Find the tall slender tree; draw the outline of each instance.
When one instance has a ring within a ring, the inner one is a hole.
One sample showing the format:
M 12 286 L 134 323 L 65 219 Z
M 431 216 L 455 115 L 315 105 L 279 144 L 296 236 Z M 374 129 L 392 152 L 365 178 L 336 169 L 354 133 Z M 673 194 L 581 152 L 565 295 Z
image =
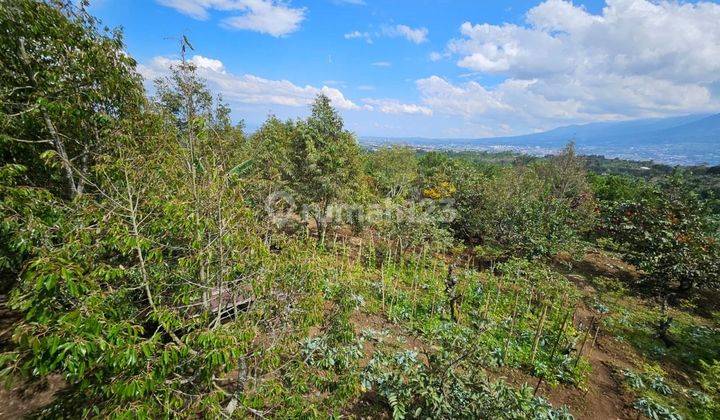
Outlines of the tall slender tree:
M 324 95 L 319 95 L 313 104 L 311 116 L 298 124 L 298 131 L 291 144 L 293 169 L 292 173 L 293 187 L 301 204 L 306 206 L 310 215 L 316 220 L 320 242 L 323 243 L 328 227 L 333 223 L 334 217 L 329 211 L 332 206 L 339 204 L 341 200 L 349 199 L 360 175 L 360 151 L 354 135 L 344 128 L 343 120 L 333 107 L 329 98 Z

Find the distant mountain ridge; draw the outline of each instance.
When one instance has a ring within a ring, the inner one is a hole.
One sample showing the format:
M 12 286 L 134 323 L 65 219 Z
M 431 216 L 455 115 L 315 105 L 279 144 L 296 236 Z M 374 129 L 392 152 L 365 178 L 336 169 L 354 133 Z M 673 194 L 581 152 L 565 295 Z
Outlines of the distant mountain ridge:
M 401 143 L 428 149 L 483 150 L 514 150 L 525 153 L 536 154 L 545 154 L 555 152 L 569 142 L 574 140 L 580 153 L 604 155 L 609 158 L 620 158 L 634 160 L 650 160 L 661 163 L 685 165 L 707 164 L 712 165 L 720 165 L 720 113 L 718 114 L 698 114 L 676 117 L 646 119 L 614 122 L 601 122 L 561 127 L 544 132 L 517 136 L 473 139 L 390 138 L 364 137 L 360 142 L 372 146 L 394 143 Z

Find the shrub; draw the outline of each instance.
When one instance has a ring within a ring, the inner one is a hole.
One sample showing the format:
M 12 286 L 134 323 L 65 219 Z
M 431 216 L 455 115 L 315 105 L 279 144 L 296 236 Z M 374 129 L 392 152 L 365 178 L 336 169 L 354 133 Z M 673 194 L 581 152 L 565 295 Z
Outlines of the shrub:
M 564 407 L 558 410 L 554 409 L 543 399 L 532 395 L 532 388 L 525 386 L 518 390 L 513 389 L 501 381 L 491 382 L 474 368 L 470 368 L 472 361 L 442 351 L 432 355 L 428 366 L 420 360 L 418 354 L 412 351 L 404 351 L 391 354 L 377 353 L 370 362 L 363 373 L 362 380 L 365 388 L 376 392 L 390 407 L 393 418 L 487 418 L 510 419 L 573 419 Z

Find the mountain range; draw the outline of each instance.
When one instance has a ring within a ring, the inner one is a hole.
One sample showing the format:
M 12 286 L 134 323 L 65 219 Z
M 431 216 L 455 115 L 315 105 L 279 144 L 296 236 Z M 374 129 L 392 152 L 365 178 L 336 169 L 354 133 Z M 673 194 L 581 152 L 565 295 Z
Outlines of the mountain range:
M 402 138 L 361 137 L 361 143 L 370 147 L 396 143 L 405 144 L 423 149 L 478 150 L 494 151 L 511 150 L 536 155 L 555 153 L 569 142 L 574 140 L 579 153 L 590 155 L 602 155 L 608 158 L 618 158 L 642 161 L 650 161 L 674 165 L 720 165 L 720 114 L 695 114 L 684 116 L 635 120 L 615 122 L 600 122 L 562 127 L 543 132 L 517 136 L 470 139 L 457 138 L 451 139 L 423 138 L 414 137 Z

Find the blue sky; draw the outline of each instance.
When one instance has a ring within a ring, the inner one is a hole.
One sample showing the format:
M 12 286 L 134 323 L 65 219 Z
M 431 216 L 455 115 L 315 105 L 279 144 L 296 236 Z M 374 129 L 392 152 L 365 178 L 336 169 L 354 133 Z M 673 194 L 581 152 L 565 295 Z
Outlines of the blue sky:
M 356 0 L 98 0 L 90 8 L 106 25 L 123 27 L 128 51 L 140 62 L 139 70 L 148 79 L 162 76 L 178 57 L 178 36 L 185 33 L 196 48 L 190 55 L 211 88 L 224 96 L 234 110 L 233 118 L 245 120 L 250 128 L 258 126 L 271 113 L 285 119 L 306 115 L 311 98 L 320 91 L 328 94 L 344 116 L 348 128 L 363 136 L 480 137 L 526 133 L 577 123 L 720 111 L 720 5 L 716 2 L 650 2 L 646 0 L 568 1 L 561 0 L 527 1 L 396 0 L 392 1 Z

